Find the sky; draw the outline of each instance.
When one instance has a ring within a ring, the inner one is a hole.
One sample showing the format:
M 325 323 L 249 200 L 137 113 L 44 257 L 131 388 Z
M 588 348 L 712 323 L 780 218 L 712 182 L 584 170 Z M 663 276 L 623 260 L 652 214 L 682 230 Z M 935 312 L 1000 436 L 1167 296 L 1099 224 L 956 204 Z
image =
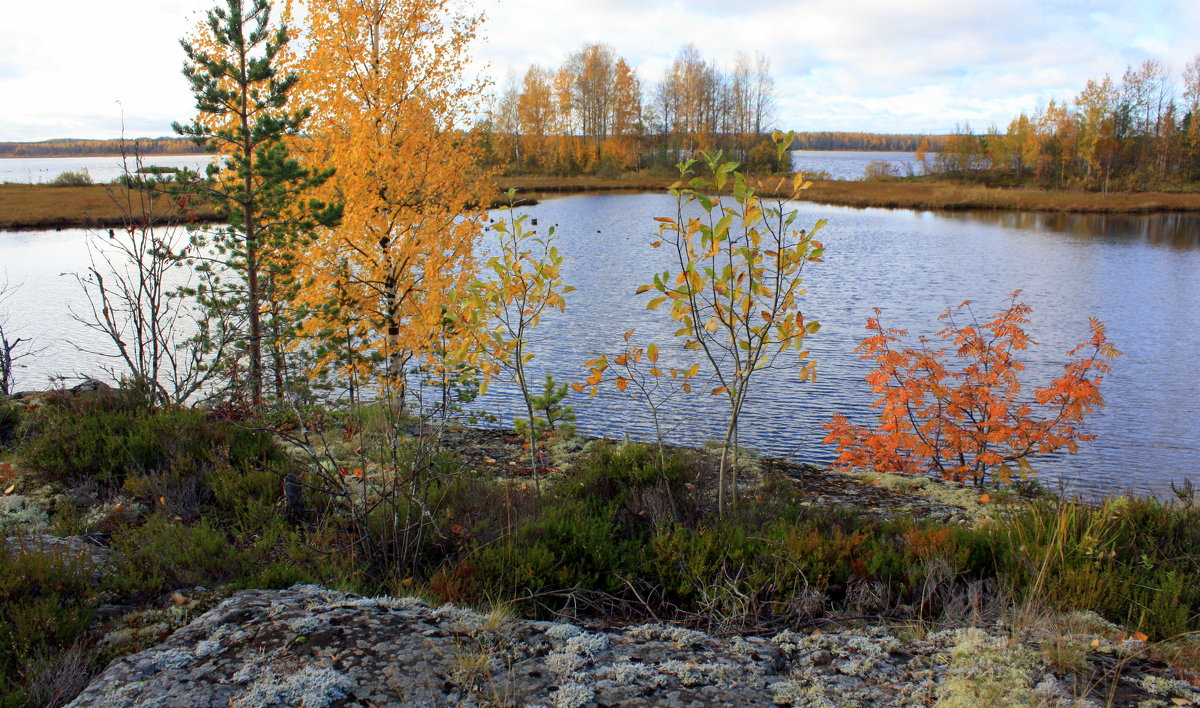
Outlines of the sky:
M 482 37 L 474 49 L 474 70 L 489 75 L 498 86 L 533 63 L 556 66 L 586 43 L 605 42 L 637 69 L 645 87 L 655 85 L 684 43 L 694 43 L 708 60 L 728 66 L 738 51 L 761 52 L 770 58 L 777 89 L 779 127 L 801 131 L 945 133 L 966 122 L 978 131 L 995 122 L 1002 130 L 1016 113 L 1033 110 L 1053 98 L 1072 98 L 1088 80 L 1107 73 L 1118 79 L 1127 67 L 1153 58 L 1168 68 L 1177 81 L 1185 65 L 1200 53 L 1200 2 L 1193 0 L 777 0 L 472 0 L 469 8 L 486 16 Z M 137 136 L 171 135 L 171 122 L 189 120 L 194 104 L 180 71 L 183 55 L 178 40 L 196 25 L 211 2 L 191 0 L 56 0 L 8 4 L 0 31 L 0 141 Z

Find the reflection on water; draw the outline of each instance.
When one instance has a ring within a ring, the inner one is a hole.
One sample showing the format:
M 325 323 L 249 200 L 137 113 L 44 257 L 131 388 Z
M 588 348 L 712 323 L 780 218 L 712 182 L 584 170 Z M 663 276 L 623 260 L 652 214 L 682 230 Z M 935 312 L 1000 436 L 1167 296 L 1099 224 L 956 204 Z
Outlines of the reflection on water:
M 1200 479 L 1200 224 L 1191 215 L 1115 216 L 935 212 L 831 207 L 804 202 L 796 205 L 801 227 L 825 217 L 826 261 L 808 270 L 803 307 L 806 318 L 820 320 L 822 331 L 808 342 L 819 371 L 816 383 L 799 384 L 793 371 L 768 372 L 754 383 L 743 428 L 743 442 L 762 451 L 814 460 L 830 459 L 821 427 L 836 410 L 864 423 L 873 420 L 872 396 L 863 379 L 870 367 L 853 353 L 874 306 L 882 307 L 887 325 L 933 335 L 941 312 L 969 298 L 983 315 L 998 311 L 1017 288 L 1034 312 L 1027 331 L 1039 345 L 1024 353 L 1030 391 L 1061 372 L 1066 350 L 1086 337 L 1089 316 L 1099 317 L 1123 354 L 1102 387 L 1109 405 L 1090 419 L 1087 430 L 1098 437 L 1077 455 L 1038 459 L 1034 464 L 1045 481 L 1063 480 L 1082 493 L 1115 493 L 1126 489 L 1164 491 L 1171 480 Z M 634 289 L 670 265 L 666 249 L 649 249 L 655 230 L 654 217 L 672 213 L 673 205 L 666 194 L 578 195 L 550 200 L 527 210 L 544 228 L 557 223 L 564 279 L 578 289 L 568 296 L 567 312 L 548 315 L 534 335 L 533 381 L 550 372 L 561 382 L 584 379 L 583 365 L 593 351 L 613 352 L 623 344 L 622 332 L 636 328 L 635 342 L 658 342 L 666 366 L 691 363 L 673 343 L 673 327 L 660 312 L 649 312 Z M 10 323 L 53 347 L 22 374 L 24 387 L 44 385 L 48 373 L 95 373 L 97 362 L 68 342 L 85 343 L 88 333 L 70 319 L 66 307 L 81 300 L 74 279 L 58 275 L 86 267 L 83 231 L 0 233 L 0 262 L 11 280 L 26 283 L 10 303 Z M 651 439 L 655 433 L 646 411 L 613 391 L 591 399 L 572 395 L 582 431 Z M 725 405 L 720 397 L 696 395 L 675 402 L 667 412 L 671 440 L 695 444 L 720 435 Z M 515 387 L 499 381 L 479 403 L 506 421 L 521 411 Z
M 992 224 L 1009 229 L 1029 230 L 1068 234 L 1079 239 L 1094 240 L 1138 241 L 1149 245 L 1188 250 L 1200 248 L 1200 215 L 1175 213 L 1140 215 L 981 211 L 977 212 L 937 212 L 940 218 L 967 222 Z

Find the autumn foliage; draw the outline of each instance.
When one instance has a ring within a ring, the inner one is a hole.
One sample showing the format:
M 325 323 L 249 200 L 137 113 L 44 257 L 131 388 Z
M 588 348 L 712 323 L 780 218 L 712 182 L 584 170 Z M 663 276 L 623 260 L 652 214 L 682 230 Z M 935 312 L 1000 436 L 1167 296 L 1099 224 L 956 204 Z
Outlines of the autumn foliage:
M 1016 356 L 1033 343 L 1024 328 L 1032 308 L 1016 299 L 1021 291 L 1015 291 L 1008 308 L 980 323 L 967 301 L 939 317 L 948 323 L 933 340 L 922 338 L 917 348 L 898 346 L 906 331 L 884 328 L 878 308 L 866 324 L 871 333 L 855 351 L 878 365 L 866 378 L 879 398 L 873 404 L 880 409 L 879 424 L 874 430 L 853 424 L 843 415 L 835 415 L 824 442 L 838 446 L 837 467 L 867 468 L 882 472 L 917 473 L 936 471 L 945 478 L 982 484 L 989 474 L 1003 482 L 1014 477 L 1014 467 L 1028 472 L 1030 456 L 1062 450 L 1075 453 L 1080 442 L 1094 438 L 1083 430 L 1084 417 L 1104 404 L 1099 388 L 1113 358 L 1120 354 L 1107 339 L 1102 323 L 1092 318 L 1089 338 L 1067 352 L 1071 358 L 1061 375 L 1042 388 L 1035 389 L 1031 400 L 1022 396 L 1021 372 L 1027 368 Z M 949 346 L 954 359 L 948 359 L 948 349 L 932 347 L 939 341 Z

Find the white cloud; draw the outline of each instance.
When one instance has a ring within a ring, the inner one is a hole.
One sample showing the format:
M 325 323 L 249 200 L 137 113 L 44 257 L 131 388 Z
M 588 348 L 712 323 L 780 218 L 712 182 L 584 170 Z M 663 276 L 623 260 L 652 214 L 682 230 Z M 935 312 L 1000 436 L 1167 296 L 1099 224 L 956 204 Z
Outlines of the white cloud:
M 488 16 L 475 57 L 501 83 L 509 69 L 521 74 L 530 63 L 556 66 L 586 42 L 606 42 L 638 68 L 645 87 L 657 82 L 682 45 L 692 41 L 710 60 L 729 63 L 739 49 L 769 55 L 777 80 L 781 123 L 800 129 L 941 132 L 964 120 L 982 128 L 994 120 L 1003 127 L 1014 114 L 1052 98 L 1069 98 L 1089 79 L 1107 72 L 1118 78 L 1127 66 L 1154 57 L 1177 73 L 1196 53 L 1193 28 L 1200 25 L 1200 4 L 1190 0 L 1044 0 L 840 0 L 834 3 L 803 0 L 598 0 L 475 0 L 473 8 Z M 90 0 L 58 0 L 52 3 L 19 3 L 8 9 L 0 34 L 0 140 L 116 136 L 120 131 L 120 112 L 123 105 L 128 131 L 169 135 L 171 120 L 187 120 L 193 104 L 179 70 L 183 57 L 177 39 L 195 25 L 208 3 L 191 0 L 127 0 L 117 4 Z

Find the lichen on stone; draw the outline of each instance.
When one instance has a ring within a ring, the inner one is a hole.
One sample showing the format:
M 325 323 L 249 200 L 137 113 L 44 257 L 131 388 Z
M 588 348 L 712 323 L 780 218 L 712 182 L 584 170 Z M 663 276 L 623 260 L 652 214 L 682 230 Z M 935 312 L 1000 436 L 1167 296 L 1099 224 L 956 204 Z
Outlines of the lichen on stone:
M 241 708 L 263 708 L 278 703 L 309 708 L 324 708 L 336 701 L 347 696 L 354 686 L 354 682 L 348 676 L 329 667 L 306 666 L 299 671 L 280 678 L 269 671 L 248 688 L 248 692 L 235 703 Z
M 553 692 L 551 699 L 555 708 L 578 708 L 590 702 L 594 696 L 594 691 L 586 685 L 573 681 L 569 681 L 564 683 Z
M 709 637 L 703 632 L 676 626 L 653 623 L 639 625 L 627 630 L 626 635 L 638 639 L 650 641 L 665 641 L 685 645 L 695 644 L 703 641 Z

